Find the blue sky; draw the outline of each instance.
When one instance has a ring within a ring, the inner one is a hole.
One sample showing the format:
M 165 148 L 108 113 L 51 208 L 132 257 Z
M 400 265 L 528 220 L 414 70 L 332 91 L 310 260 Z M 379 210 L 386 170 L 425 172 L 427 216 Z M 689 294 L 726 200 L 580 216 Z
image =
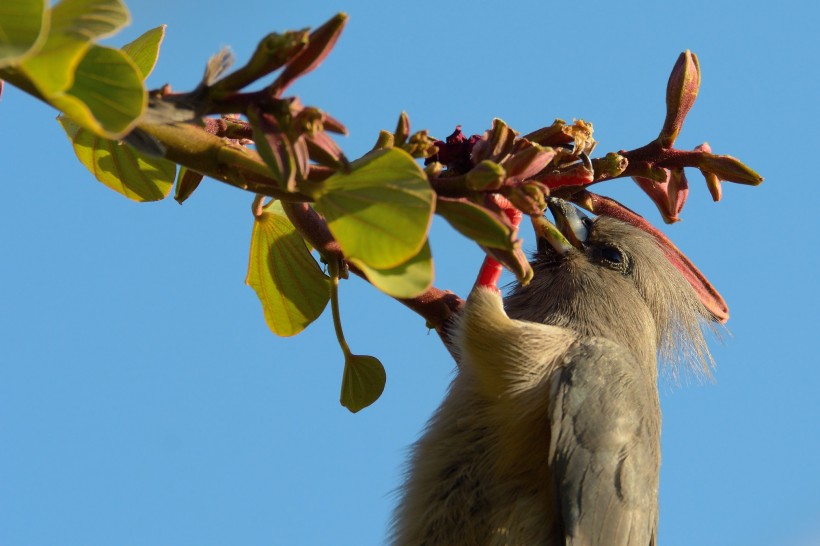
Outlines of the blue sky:
M 7 86 L 0 105 L 3 198 L 0 213 L 0 545 L 377 545 L 383 542 L 407 451 L 444 395 L 453 367 L 435 334 L 428 333 L 422 320 L 357 279 L 342 284 L 341 301 L 345 330 L 353 352 L 377 355 L 387 367 L 388 386 L 378 404 L 353 416 L 338 404 L 342 361 L 328 313 L 297 338 L 278 339 L 266 328 L 255 293 L 243 284 L 252 222 L 251 196 L 209 180 L 181 207 L 175 201 L 136 205 L 96 182 L 76 160 L 52 110 Z M 818 214 L 808 206 L 820 197 L 815 162 L 818 149 L 818 9 L 813 2 L 703 2 L 566 3 L 386 2 L 241 2 L 219 6 L 204 2 L 131 1 L 133 24 L 111 42 L 121 44 L 164 22 L 169 30 L 150 86 L 170 82 L 178 91 L 195 87 L 208 56 L 227 44 L 244 60 L 267 31 L 318 25 L 339 10 L 350 13 L 349 25 L 327 63 L 293 87 L 306 104 L 320 106 L 347 124 L 351 135 L 340 142 L 351 158 L 363 154 L 404 109 L 413 124 L 443 138 L 459 123 L 469 133 L 480 133 L 498 116 L 523 133 L 560 118 L 592 121 L 601 153 L 640 146 L 655 137 L 663 119 L 665 80 L 680 50 L 698 53 L 703 75 L 700 95 L 677 143 L 686 149 L 707 140 L 715 152 L 736 155 L 767 178 L 758 189 L 725 184 L 723 202 L 712 204 L 699 173 L 689 174 L 692 189 L 683 222 L 663 229 L 723 293 L 732 314 L 723 342 L 710 344 L 718 366 L 713 384 L 660 384 L 664 419 L 659 542 L 664 545 L 820 545 L 820 404 L 818 400 Z M 481 259 L 479 250 L 437 220 L 431 236 L 439 286 L 466 295 Z M 598 188 L 661 224 L 653 205 L 625 179 Z

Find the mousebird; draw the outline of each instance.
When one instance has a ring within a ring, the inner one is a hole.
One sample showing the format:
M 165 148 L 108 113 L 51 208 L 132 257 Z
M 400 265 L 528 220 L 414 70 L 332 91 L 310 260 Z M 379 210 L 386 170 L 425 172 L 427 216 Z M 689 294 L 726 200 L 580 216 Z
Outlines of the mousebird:
M 700 327 L 713 318 L 685 277 L 669 262 L 654 236 L 607 215 L 590 219 L 564 200 L 548 198 L 555 225 L 544 218 L 533 219 L 539 243 L 532 263 L 534 277 L 527 286 L 517 285 L 504 301 L 494 283 L 478 282 L 468 298 L 451 338 L 460 365 L 448 393 L 413 450 L 407 478 L 393 522 L 392 544 L 396 546 L 555 546 L 651 546 L 657 539 L 661 419 L 657 385 L 659 356 L 665 361 L 691 363 L 708 373 L 711 359 Z

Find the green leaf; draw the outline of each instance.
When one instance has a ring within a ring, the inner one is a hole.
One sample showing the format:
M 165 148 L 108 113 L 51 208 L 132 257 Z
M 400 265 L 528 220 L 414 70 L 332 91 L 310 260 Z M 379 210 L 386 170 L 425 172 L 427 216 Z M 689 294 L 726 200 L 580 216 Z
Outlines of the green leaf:
M 254 289 L 262 304 L 266 322 L 271 330 L 279 336 L 291 336 L 299 333 L 322 313 L 329 299 L 329 278 L 323 274 L 319 266 L 308 250 L 302 238 L 284 214 L 279 203 L 274 201 L 254 222 L 246 283 Z
M 52 7 L 52 34 L 67 35 L 74 35 L 87 41 L 91 41 L 111 36 L 126 26 L 130 23 L 130 15 L 126 6 L 121 0 L 63 0 Z
M 157 61 L 161 44 L 165 34 L 166 25 L 162 25 L 144 33 L 133 41 L 121 48 L 131 59 L 140 71 L 144 80 L 150 75 Z
M 77 67 L 73 84 L 67 92 L 48 97 L 50 103 L 61 110 L 75 122 L 101 136 L 112 138 L 119 138 L 130 130 L 145 108 L 146 94 L 142 80 L 142 74 L 127 54 L 119 50 L 101 46 L 93 45 Z
M 372 268 L 364 264 L 359 265 L 360 269 L 364 272 L 368 280 L 376 287 L 390 296 L 398 298 L 412 298 L 420 295 L 432 286 L 434 274 L 433 262 L 428 242 L 425 243 L 420 252 L 414 257 L 397 267 L 383 270 Z
M 433 212 L 435 195 L 423 171 L 408 153 L 398 148 L 374 150 L 351 164 L 351 173 L 337 173 L 325 180 L 315 193 L 316 207 L 325 217 L 331 232 L 339 243 L 346 257 L 356 265 L 384 270 L 394 268 L 406 262 L 418 254 L 425 242 Z
M 111 35 L 130 22 L 130 16 L 124 4 L 118 0 L 63 0 L 51 9 L 51 24 L 47 39 L 38 54 L 26 60 L 21 67 L 40 92 L 48 98 L 71 87 L 74 80 L 75 70 L 92 44 L 93 40 Z
M 3 0 L 0 4 L 0 68 L 19 63 L 35 53 L 40 49 L 47 39 L 50 20 L 47 0 Z
M 372 356 L 360 355 L 346 355 L 341 391 L 340 403 L 354 414 L 375 402 L 383 392 L 386 381 L 386 374 L 383 366 L 379 360 Z
M 142 72 L 125 52 L 94 44 L 93 40 L 107 36 L 117 31 L 130 21 L 130 15 L 121 0 L 63 0 L 50 11 L 50 28 L 47 38 L 37 54 L 24 59 L 18 67 L 21 74 L 37 89 L 44 99 L 85 128 L 107 138 L 120 138 L 128 132 L 145 109 L 146 93 L 143 84 Z
M 439 197 L 437 201 L 436 212 L 447 220 L 461 234 L 481 245 L 496 248 L 513 250 L 516 238 L 516 232 L 512 227 L 504 223 L 485 208 L 465 199 L 455 199 Z
M 69 88 L 73 82 L 75 70 L 92 43 L 85 41 L 68 37 L 60 40 L 50 38 L 42 49 L 40 53 L 25 60 L 21 65 L 21 70 L 42 94 L 47 98 L 63 92 Z
M 71 140 L 75 152 L 81 163 L 87 167 L 98 180 L 110 188 L 135 201 L 156 201 L 165 198 L 170 192 L 175 177 L 176 165 L 167 160 L 146 155 L 127 145 L 100 137 L 74 123 L 71 119 L 60 117 L 59 121 Z

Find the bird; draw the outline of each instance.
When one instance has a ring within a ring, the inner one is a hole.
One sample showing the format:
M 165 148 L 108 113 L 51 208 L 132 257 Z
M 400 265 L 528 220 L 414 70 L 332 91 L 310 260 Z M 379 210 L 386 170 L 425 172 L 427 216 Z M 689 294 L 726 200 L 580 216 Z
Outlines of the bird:
M 393 546 L 655 546 L 657 539 L 661 417 L 657 384 L 660 359 L 677 371 L 683 363 L 708 375 L 713 364 L 704 338 L 704 325 L 717 321 L 651 235 L 618 219 L 605 216 L 589 218 L 568 202 L 550 196 L 548 206 L 556 222 L 540 217 L 533 219 L 538 244 L 531 263 L 534 275 L 528 285 L 517 284 L 504 300 L 494 283 L 475 283 L 451 336 L 458 367 L 444 400 L 412 449 L 406 478 L 393 519 L 391 537 Z

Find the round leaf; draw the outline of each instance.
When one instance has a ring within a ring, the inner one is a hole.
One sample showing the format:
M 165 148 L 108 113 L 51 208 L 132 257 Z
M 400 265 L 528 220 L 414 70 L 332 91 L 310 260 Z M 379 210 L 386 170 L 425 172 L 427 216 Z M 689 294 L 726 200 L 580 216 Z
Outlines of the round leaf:
M 434 270 L 429 244 L 425 243 L 421 250 L 417 255 L 406 262 L 394 268 L 378 270 L 356 260 L 352 260 L 354 264 L 364 272 L 368 280 L 376 287 L 390 296 L 398 298 L 410 298 L 417 297 L 430 288 L 433 282 Z
M 339 243 L 345 255 L 356 263 L 383 270 L 397 267 L 417 255 L 425 242 L 433 212 L 435 195 L 423 171 L 408 153 L 398 148 L 377 150 L 352 163 L 350 173 L 337 173 L 326 180 L 315 194 L 317 200 L 316 207 L 325 217 L 331 232 Z
M 115 191 L 135 201 L 155 201 L 163 199 L 169 194 L 175 178 L 176 166 L 173 162 L 144 154 L 127 145 L 111 140 L 99 137 L 93 133 L 81 127 L 69 119 L 60 116 L 59 121 L 71 140 L 75 152 L 81 163 L 89 169 L 99 181 Z
M 246 283 L 254 289 L 262 304 L 266 322 L 271 330 L 279 336 L 291 336 L 299 333 L 322 313 L 329 299 L 329 278 L 322 271 L 308 250 L 303 240 L 282 211 L 280 203 L 276 202 L 265 210 L 254 222 Z
M 0 4 L 0 68 L 19 63 L 27 57 L 35 54 L 46 41 L 50 19 L 47 0 L 3 0 Z
M 372 356 L 360 355 L 350 355 L 346 357 L 341 390 L 340 403 L 354 414 L 375 402 L 383 392 L 386 381 L 386 374 L 383 366 L 379 360 Z

